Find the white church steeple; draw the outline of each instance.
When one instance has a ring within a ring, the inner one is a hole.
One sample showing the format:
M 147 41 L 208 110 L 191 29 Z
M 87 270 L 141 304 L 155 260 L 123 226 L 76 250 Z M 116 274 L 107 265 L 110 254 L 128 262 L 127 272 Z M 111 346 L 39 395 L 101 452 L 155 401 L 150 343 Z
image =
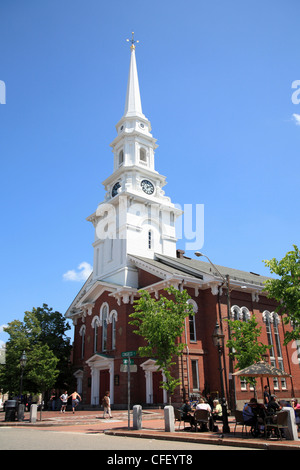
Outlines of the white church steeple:
M 156 253 L 176 257 L 176 247 L 175 220 L 182 212 L 172 204 L 170 198 L 166 197 L 162 188 L 166 185 L 165 177 L 155 170 L 155 159 L 156 139 L 152 137 L 150 121 L 143 115 L 135 54 L 134 35 L 131 41 L 131 54 L 124 114 L 116 126 L 117 134 L 111 145 L 114 156 L 113 173 L 103 182 L 106 192 L 104 202 L 99 205 L 95 213 L 88 218 L 95 226 L 93 281 L 99 280 L 124 286 L 137 287 L 138 283 L 136 268 L 131 264 L 128 258 L 129 254 L 153 259 Z
M 121 167 L 126 167 L 134 165 L 141 166 L 150 170 L 155 171 L 154 160 L 154 152 L 157 147 L 156 142 L 151 133 L 151 123 L 145 116 L 142 111 L 142 107 L 139 84 L 134 43 L 137 42 L 133 38 L 134 33 L 132 33 L 131 46 L 131 53 L 126 95 L 124 114 L 116 126 L 117 136 L 111 144 L 114 155 L 114 171 L 116 171 Z
M 131 55 L 129 72 L 128 79 L 126 98 L 124 116 L 129 117 L 135 116 L 136 117 L 140 117 L 146 119 L 142 112 L 141 98 L 140 96 L 139 83 L 137 69 L 135 53 L 135 47 L 134 43 L 139 41 L 134 41 L 134 33 L 133 31 L 131 40 L 126 40 L 131 42 Z

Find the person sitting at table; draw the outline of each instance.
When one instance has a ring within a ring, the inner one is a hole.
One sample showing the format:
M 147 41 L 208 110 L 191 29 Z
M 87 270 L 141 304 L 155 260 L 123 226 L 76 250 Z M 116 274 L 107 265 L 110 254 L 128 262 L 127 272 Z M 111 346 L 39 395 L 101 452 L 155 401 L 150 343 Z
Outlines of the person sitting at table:
M 199 402 L 196 407 L 196 410 L 200 409 L 201 410 L 208 410 L 210 414 L 211 412 L 211 408 L 209 404 L 205 402 L 206 401 L 202 398 L 200 398 Z
M 254 437 L 256 437 L 260 434 L 259 419 L 258 421 L 259 411 L 260 406 L 257 402 L 256 398 L 251 398 L 249 402 L 245 404 L 242 412 L 245 424 L 245 425 L 250 426 L 251 426 L 251 432 Z
M 252 406 L 257 404 L 257 400 L 255 398 L 251 398 L 249 403 L 245 403 L 245 404 L 243 408 L 242 413 L 245 424 L 251 426 L 255 426 L 257 422 L 257 418 L 256 415 L 253 410 L 254 406 Z
M 281 406 L 276 402 L 276 397 L 275 395 L 271 395 L 270 400 L 269 404 L 268 402 L 267 411 L 268 415 L 274 415 L 279 411 L 281 410 Z
M 221 420 L 223 419 L 222 414 L 222 407 L 218 400 L 216 399 L 214 400 L 213 401 L 213 405 L 212 416 L 214 421 L 217 420 Z
M 292 406 L 294 410 L 300 410 L 300 404 L 299 404 L 297 399 L 293 398 L 292 401 Z
M 192 410 L 189 399 L 185 399 L 185 401 L 181 407 L 180 410 L 182 420 L 189 421 L 192 426 L 194 423 L 194 418 L 192 414 L 191 415 Z
M 203 398 L 200 398 L 199 402 L 196 407 L 196 411 L 199 410 L 207 410 L 209 413 L 209 428 L 211 431 L 213 427 L 212 422 L 211 415 L 211 411 L 212 411 L 210 406 L 208 403 L 207 404 Z M 205 430 L 206 426 L 205 424 L 205 426 L 202 424 L 201 428 Z

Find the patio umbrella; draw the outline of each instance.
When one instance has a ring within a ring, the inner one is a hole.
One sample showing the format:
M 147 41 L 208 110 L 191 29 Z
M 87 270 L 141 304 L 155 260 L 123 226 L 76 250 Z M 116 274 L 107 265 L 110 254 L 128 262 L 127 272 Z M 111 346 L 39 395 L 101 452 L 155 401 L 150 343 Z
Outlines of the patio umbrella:
M 267 379 L 270 377 L 291 377 L 291 375 L 275 367 L 264 361 L 260 361 L 247 367 L 232 374 L 233 376 L 254 377 L 260 377 L 262 386 L 262 380 L 265 376 Z M 270 389 L 269 380 L 268 381 L 269 390 Z M 262 388 L 263 390 L 263 385 Z

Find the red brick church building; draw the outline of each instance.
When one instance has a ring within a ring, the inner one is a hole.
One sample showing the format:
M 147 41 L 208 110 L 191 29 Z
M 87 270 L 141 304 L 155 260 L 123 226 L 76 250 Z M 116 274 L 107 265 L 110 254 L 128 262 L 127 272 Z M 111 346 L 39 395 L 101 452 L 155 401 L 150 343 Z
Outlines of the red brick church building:
M 93 223 L 95 230 L 93 271 L 67 310 L 66 315 L 75 324 L 73 359 L 78 392 L 82 394 L 84 404 L 99 405 L 106 391 L 110 390 L 112 405 L 125 406 L 127 402 L 127 375 L 124 371 L 122 352 L 137 351 L 143 340 L 132 332 L 134 328 L 128 324 L 134 300 L 139 298 L 139 289 L 146 289 L 156 298 L 169 285 L 188 290 L 195 315 L 186 319 L 182 342 L 187 344 L 181 357 L 177 358 L 174 371 L 181 381 L 181 385 L 172 397 L 172 402 L 181 402 L 183 396 L 198 396 L 203 392 L 221 396 L 221 380 L 218 349 L 214 346 L 212 338 L 217 322 L 222 329 L 226 343 L 228 335 L 227 317 L 246 321 L 254 314 L 262 328 L 261 341 L 272 346 L 266 360 L 291 376 L 270 379 L 271 389 L 281 398 L 300 397 L 300 359 L 293 344 L 283 346 L 284 329 L 288 328 L 275 312 L 276 305 L 263 292 L 265 278 L 257 274 L 214 265 L 210 262 L 185 257 L 183 251 L 176 249 L 175 221 L 182 213 L 164 193 L 165 178 L 155 170 L 155 156 L 156 142 L 151 133 L 151 124 L 142 111 L 134 44 L 132 39 L 129 73 L 124 114 L 116 126 L 117 135 L 111 145 L 113 152 L 113 172 L 103 183 L 106 192 L 104 200 L 87 220 Z M 134 359 L 134 370 L 131 374 L 131 404 L 163 404 L 167 402 L 166 392 L 158 386 L 163 378 L 154 358 L 141 358 L 137 355 Z M 221 353 L 222 374 L 225 394 L 230 407 L 243 402 L 254 394 L 247 383 L 231 375 L 234 370 L 225 345 Z M 225 279 L 230 282 L 230 297 L 228 300 Z M 262 394 L 258 380 L 258 397 Z

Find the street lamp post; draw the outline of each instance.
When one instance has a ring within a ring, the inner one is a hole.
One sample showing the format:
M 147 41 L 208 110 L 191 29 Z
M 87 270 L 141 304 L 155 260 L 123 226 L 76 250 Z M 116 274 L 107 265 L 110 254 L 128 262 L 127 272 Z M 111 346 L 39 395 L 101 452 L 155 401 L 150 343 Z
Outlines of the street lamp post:
M 230 429 L 228 423 L 228 416 L 225 396 L 224 389 L 223 372 L 222 363 L 222 355 L 224 344 L 224 339 L 225 335 L 223 333 L 217 321 L 213 334 L 213 340 L 214 346 L 218 349 L 219 365 L 221 385 L 221 404 L 222 408 L 223 428 L 223 433 L 230 433 Z
M 207 255 L 206 255 L 198 251 L 194 253 L 198 258 L 203 256 L 206 258 L 223 281 L 222 285 L 226 285 L 227 308 L 227 314 L 228 320 L 230 317 L 230 283 L 228 274 L 224 276 L 214 264 Z M 221 363 L 221 354 L 224 349 L 224 345 L 223 343 L 221 348 L 222 349 L 218 348 L 219 356 L 220 369 L 221 379 L 221 386 L 223 387 L 222 394 L 222 400 L 224 403 L 222 403 L 222 410 L 224 406 L 225 406 L 225 412 L 225 417 L 223 411 L 223 421 L 226 418 L 226 424 L 224 422 L 223 432 L 230 432 L 229 431 L 227 409 L 225 402 L 224 384 Z M 230 395 L 229 399 L 231 402 L 231 388 L 232 390 L 231 380 L 229 380 Z M 224 336 L 222 332 L 223 337 L 220 341 L 224 343 Z M 232 368 L 232 364 L 230 360 L 230 369 Z M 233 376 L 229 375 L 229 379 Z M 227 431 L 224 430 L 224 428 L 227 428 Z M 232 373 L 232 370 L 229 371 Z
M 23 352 L 20 359 L 21 374 L 20 383 L 20 402 L 18 406 L 18 421 L 23 421 L 24 419 L 24 411 L 25 407 L 21 402 L 22 398 L 23 386 L 23 377 L 24 369 L 26 365 L 27 361 L 27 357 L 25 351 L 23 351 Z

